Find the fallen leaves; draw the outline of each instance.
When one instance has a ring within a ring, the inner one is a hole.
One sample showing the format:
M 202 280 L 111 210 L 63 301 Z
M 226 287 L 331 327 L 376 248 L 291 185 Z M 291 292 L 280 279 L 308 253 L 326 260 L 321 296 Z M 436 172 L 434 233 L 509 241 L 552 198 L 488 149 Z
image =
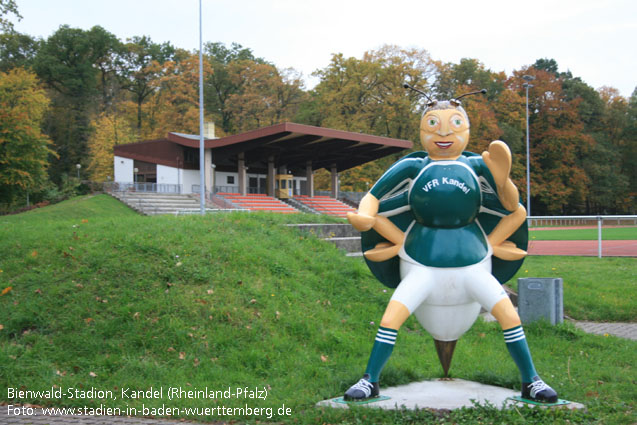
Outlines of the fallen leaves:
M 10 286 L 2 290 L 2 292 L 0 292 L 0 296 L 4 296 L 5 295 L 13 289 L 13 288 L 14 287 Z

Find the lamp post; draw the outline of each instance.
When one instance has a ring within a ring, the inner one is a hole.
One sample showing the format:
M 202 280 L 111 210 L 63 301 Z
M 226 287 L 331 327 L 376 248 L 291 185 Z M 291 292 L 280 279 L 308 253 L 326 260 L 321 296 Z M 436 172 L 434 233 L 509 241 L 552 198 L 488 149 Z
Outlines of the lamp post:
M 199 110 L 200 132 L 200 141 L 199 145 L 200 161 L 199 167 L 200 171 L 200 214 L 205 215 L 205 173 L 204 166 L 205 168 L 204 153 L 204 121 L 203 98 L 203 66 L 202 43 L 202 0 L 199 0 Z
M 526 89 L 526 175 L 527 197 L 527 203 L 526 207 L 527 211 L 527 217 L 531 216 L 530 173 L 530 154 L 529 131 L 529 114 L 528 103 L 529 95 L 528 97 L 529 88 L 534 86 L 529 83 L 536 77 L 524 74 L 522 78 L 526 81 L 522 86 Z
M 77 163 L 79 164 L 76 164 L 77 174 L 78 181 L 80 178 L 80 174 L 81 164 Z
M 136 185 L 137 181 L 137 175 L 139 171 L 139 169 L 138 168 L 134 168 L 134 182 Z

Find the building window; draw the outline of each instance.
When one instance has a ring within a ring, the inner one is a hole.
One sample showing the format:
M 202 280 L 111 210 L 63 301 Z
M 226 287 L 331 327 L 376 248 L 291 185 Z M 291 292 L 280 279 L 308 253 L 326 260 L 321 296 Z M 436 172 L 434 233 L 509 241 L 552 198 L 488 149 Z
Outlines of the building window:
M 187 163 L 194 164 L 198 164 L 199 162 L 199 152 L 197 149 L 185 148 L 184 151 L 184 162 Z
M 227 176 L 227 184 L 234 184 L 235 182 L 234 176 Z

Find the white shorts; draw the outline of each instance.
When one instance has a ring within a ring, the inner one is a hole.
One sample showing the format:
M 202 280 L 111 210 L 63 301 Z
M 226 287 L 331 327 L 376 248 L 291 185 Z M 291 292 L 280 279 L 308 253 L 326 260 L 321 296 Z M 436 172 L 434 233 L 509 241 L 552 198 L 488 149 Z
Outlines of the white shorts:
M 401 282 L 390 299 L 403 303 L 412 314 L 422 304 L 442 306 L 452 306 L 477 302 L 490 313 L 495 304 L 507 296 L 502 286 L 491 273 L 491 256 L 487 256 L 482 262 L 469 266 L 454 268 L 442 268 L 425 266 L 402 259 L 400 261 Z

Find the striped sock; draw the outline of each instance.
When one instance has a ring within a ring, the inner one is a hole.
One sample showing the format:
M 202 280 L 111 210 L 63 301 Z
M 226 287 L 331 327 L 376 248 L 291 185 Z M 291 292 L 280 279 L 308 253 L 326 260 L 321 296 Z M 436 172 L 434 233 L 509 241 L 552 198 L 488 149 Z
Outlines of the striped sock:
M 505 342 L 511 356 L 515 362 L 521 374 L 522 382 L 533 382 L 533 378 L 537 375 L 531 356 L 522 326 L 517 326 L 503 331 Z
M 383 368 L 391 355 L 396 339 L 398 331 L 390 328 L 385 328 L 381 326 L 378 330 L 365 373 L 370 374 L 370 382 L 378 382 L 380 374 Z

